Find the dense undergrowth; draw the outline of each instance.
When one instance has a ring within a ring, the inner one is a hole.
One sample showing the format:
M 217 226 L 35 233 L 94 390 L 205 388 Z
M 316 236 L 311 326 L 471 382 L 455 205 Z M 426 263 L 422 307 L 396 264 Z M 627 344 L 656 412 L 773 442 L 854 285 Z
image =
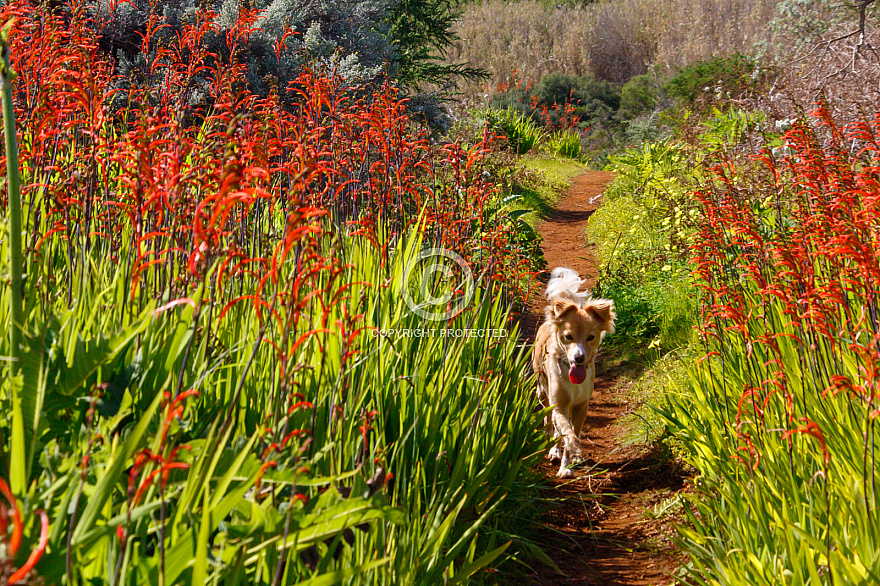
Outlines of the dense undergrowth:
M 111 64 L 98 48 L 94 24 L 76 1 L 61 16 L 42 5 L 19 1 L 3 8 L 9 36 L 21 177 L 23 265 L 6 261 L 16 242 L 3 236 L 4 273 L 24 275 L 20 313 L 9 285 L 4 287 L 0 317 L 23 341 L 3 337 L 3 399 L 0 514 L 3 579 L 56 583 L 427 583 L 479 581 L 517 533 L 516 499 L 530 494 L 521 476 L 543 444 L 530 394 L 522 392 L 526 357 L 518 345 L 510 307 L 524 295 L 533 261 L 522 249 L 521 223 L 502 202 L 503 190 L 487 167 L 492 135 L 473 143 L 433 144 L 410 124 L 402 101 L 391 86 L 349 88 L 332 72 L 303 72 L 289 88 L 298 98 L 293 108 L 248 90 L 236 49 L 250 29 L 247 21 L 223 31 L 233 60 L 226 62 L 204 54 L 199 36 L 215 29 L 210 12 L 169 42 L 155 42 L 162 19 L 151 20 L 141 41 L 151 78 L 130 87 L 126 106 L 113 110 Z M 447 264 L 443 282 L 422 263 L 437 246 L 463 260 Z M 206 97 L 195 108 L 187 97 L 194 74 L 210 81 Z M 19 192 L 7 182 L 6 203 Z

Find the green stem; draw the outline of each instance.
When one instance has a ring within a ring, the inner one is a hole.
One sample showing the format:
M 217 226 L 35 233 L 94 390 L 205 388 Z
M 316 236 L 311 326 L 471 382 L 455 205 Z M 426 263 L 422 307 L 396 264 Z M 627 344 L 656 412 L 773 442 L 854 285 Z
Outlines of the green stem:
M 21 329 L 23 325 L 22 288 L 21 212 L 20 181 L 18 163 L 18 151 L 14 112 L 12 100 L 12 82 L 16 73 L 10 68 L 9 53 L 9 34 L 12 24 L 10 20 L 0 33 L 0 50 L 2 54 L 0 61 L 0 84 L 2 84 L 2 105 L 5 141 L 7 176 L 9 242 L 10 255 L 9 264 L 11 279 L 10 337 L 12 416 L 10 478 L 11 487 L 14 493 L 21 495 L 26 492 L 26 474 L 24 458 L 25 439 L 21 405 L 20 386 L 15 380 L 21 369 Z

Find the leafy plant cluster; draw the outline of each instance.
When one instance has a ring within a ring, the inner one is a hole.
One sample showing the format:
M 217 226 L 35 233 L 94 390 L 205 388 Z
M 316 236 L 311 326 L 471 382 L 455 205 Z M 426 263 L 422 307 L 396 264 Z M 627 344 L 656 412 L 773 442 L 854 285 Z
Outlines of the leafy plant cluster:
M 587 238 L 596 244 L 600 262 L 598 292 L 615 300 L 617 313 L 617 332 L 609 343 L 635 348 L 651 343 L 667 350 L 687 345 L 690 339 L 693 308 L 689 298 L 689 281 L 687 265 L 687 247 L 693 231 L 695 213 L 688 194 L 688 186 L 696 177 L 690 153 L 676 142 L 666 140 L 647 144 L 612 158 L 611 168 L 617 173 L 617 177 L 605 194 L 602 205 L 590 218 L 587 229 Z
M 540 138 L 523 142 L 519 138 L 524 134 L 540 137 L 540 127 L 547 130 L 546 140 L 549 151 L 558 156 L 578 158 L 589 152 L 597 153 L 601 151 L 620 152 L 622 148 L 671 137 L 670 126 L 676 126 L 678 117 L 686 119 L 693 110 L 701 116 L 713 116 L 712 109 L 736 96 L 749 95 L 759 90 L 766 76 L 758 70 L 756 59 L 738 54 L 694 63 L 662 79 L 653 72 L 632 77 L 622 85 L 596 79 L 590 75 L 578 76 L 552 73 L 542 77 L 536 85 L 524 82 L 514 73 L 509 82 L 499 84 L 497 93 L 492 96 L 489 119 L 490 127 L 515 139 L 511 144 L 519 153 L 526 152 L 540 142 Z
M 758 140 L 770 147 L 781 147 L 783 141 L 767 126 L 764 114 L 730 107 L 725 111 L 715 109 L 698 124 L 693 122 L 689 110 L 679 116 L 677 136 L 647 143 L 610 158 L 610 167 L 618 175 L 604 195 L 602 206 L 590 217 L 586 237 L 597 245 L 600 278 L 598 286 L 602 294 L 615 299 L 618 313 L 617 334 L 608 341 L 636 350 L 646 344 L 664 350 L 687 347 L 691 340 L 696 311 L 689 268 L 690 250 L 698 230 L 700 211 L 691 193 L 705 178 L 703 163 L 711 154 L 747 148 L 751 141 Z
M 249 65 L 234 58 L 200 52 L 205 37 L 221 34 L 228 48 L 243 46 L 254 30 L 246 9 L 225 29 L 218 14 L 182 24 L 180 36 L 160 37 L 164 22 L 152 16 L 138 41 L 152 79 L 133 77 L 124 108 L 114 107 L 114 64 L 102 50 L 87 3 L 72 0 L 60 13 L 45 5 L 17 1 L 2 8 L 15 78 L 4 100 L 4 121 L 20 123 L 7 137 L 7 169 L 20 169 L 20 180 L 5 183 L 6 223 L 21 222 L 23 239 L 0 238 L 6 281 L 0 300 L 2 323 L 13 335 L 0 341 L 4 364 L 0 466 L 1 575 L 32 582 L 329 584 L 351 579 L 382 583 L 465 582 L 500 556 L 508 545 L 492 537 L 502 500 L 521 491 L 520 474 L 542 442 L 529 397 L 520 388 L 526 361 L 507 313 L 530 267 L 520 253 L 518 223 L 499 202 L 499 191 L 485 167 L 489 144 L 434 144 L 411 128 L 399 93 L 387 85 L 368 94 L 352 91 L 341 78 L 304 71 L 294 80 L 297 106 L 289 109 L 277 93 L 261 96 L 243 84 Z M 477 286 L 435 283 L 429 293 L 460 308 L 428 324 L 403 298 L 417 289 L 411 265 L 423 249 L 444 246 L 465 258 Z M 432 327 L 432 336 L 392 334 Z M 204 80 L 204 98 L 193 102 L 191 92 Z M 468 329 L 496 335 L 467 336 Z
M 523 82 L 514 74 L 508 83 L 499 84 L 497 93 L 492 96 L 491 103 L 497 116 L 506 115 L 509 119 L 515 112 L 519 119 L 530 121 L 535 128 L 542 127 L 547 130 L 547 145 L 549 152 L 557 156 L 576 159 L 582 158 L 590 151 L 597 153 L 620 148 L 619 140 L 626 144 L 636 144 L 661 137 L 665 133 L 655 113 L 669 106 L 661 86 L 655 76 L 647 74 L 634 77 L 622 86 L 605 80 L 597 80 L 589 75 L 579 76 L 551 73 L 540 79 L 537 85 Z M 495 126 L 503 134 L 504 128 Z
M 522 155 L 527 153 L 548 139 L 548 132 L 543 128 L 534 122 L 531 118 L 511 107 L 504 110 L 487 109 L 485 113 L 487 127 L 497 132 L 506 138 L 510 148 L 515 154 Z
M 880 534 L 876 523 L 878 471 L 877 440 L 880 323 L 877 316 L 880 216 L 877 171 L 880 149 L 877 117 L 837 128 L 825 107 L 817 108 L 809 121 L 799 121 L 784 134 L 785 150 L 761 152 L 757 160 L 737 160 L 722 154 L 707 161 L 711 174 L 695 193 L 700 205 L 700 225 L 692 246 L 694 275 L 701 292 L 701 349 L 691 369 L 691 391 L 669 397 L 665 412 L 667 423 L 688 450 L 689 459 L 701 474 L 679 543 L 691 556 L 690 574 L 696 583 L 731 584 L 868 584 L 880 579 Z
M 607 124 L 611 121 L 620 104 L 620 89 L 606 81 L 600 81 L 588 75 L 578 76 L 555 73 L 549 74 L 541 78 L 536 85 L 519 80 L 514 72 L 510 82 L 498 85 L 498 91 L 491 99 L 491 107 L 503 109 L 513 109 L 550 130 L 583 129 L 591 126 Z
M 741 96 L 751 94 L 758 90 L 764 77 L 759 70 L 756 59 L 737 53 L 728 57 L 716 57 L 709 60 L 696 62 L 683 68 L 664 85 L 664 91 L 670 96 L 680 99 L 687 108 L 707 109 L 716 104 L 720 104 Z

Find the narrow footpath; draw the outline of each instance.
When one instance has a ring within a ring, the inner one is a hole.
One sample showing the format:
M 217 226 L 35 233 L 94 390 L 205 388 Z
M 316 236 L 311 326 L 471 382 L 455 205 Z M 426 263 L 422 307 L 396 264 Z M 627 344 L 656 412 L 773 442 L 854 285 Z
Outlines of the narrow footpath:
M 572 480 L 556 479 L 557 467 L 546 462 L 539 466 L 547 481 L 542 496 L 549 505 L 542 521 L 547 530 L 541 541 L 545 552 L 563 574 L 536 561 L 529 583 L 540 585 L 664 586 L 674 583 L 672 575 L 681 563 L 669 539 L 670 529 L 668 522 L 653 519 L 645 512 L 666 501 L 684 487 L 684 480 L 668 462 L 645 447 L 625 445 L 626 428 L 622 418 L 637 406 L 629 398 L 621 365 L 614 369 L 604 368 L 600 349 L 595 388 L 581 442 L 586 461 Z M 565 197 L 558 203 L 553 214 L 537 228 L 543 239 L 542 248 L 549 268 L 567 266 L 587 278 L 587 287 L 593 287 L 597 270 L 595 250 L 586 244 L 585 231 L 588 218 L 600 205 L 602 194 L 613 177 L 612 173 L 591 171 L 575 178 Z M 543 321 L 544 298 L 540 295 L 532 300 L 530 315 L 524 316 L 523 331 L 529 342 L 533 341 L 535 328 Z

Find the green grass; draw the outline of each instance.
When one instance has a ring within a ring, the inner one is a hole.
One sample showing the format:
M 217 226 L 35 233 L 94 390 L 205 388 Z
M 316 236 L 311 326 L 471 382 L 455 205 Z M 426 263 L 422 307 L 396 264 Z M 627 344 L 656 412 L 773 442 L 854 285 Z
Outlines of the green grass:
M 587 167 L 574 160 L 561 158 L 545 154 L 532 154 L 520 158 L 518 169 L 511 175 L 510 193 L 522 195 L 522 199 L 517 203 L 518 209 L 531 211 L 523 217 L 531 226 L 535 226 L 551 214 L 556 203 L 563 197 L 573 178 L 587 171 Z
M 534 171 L 539 171 L 546 177 L 548 181 L 570 185 L 570 180 L 589 169 L 588 167 L 574 159 L 564 158 L 546 154 L 532 154 L 521 159 L 523 166 Z
M 617 361 L 625 360 L 631 364 L 630 369 L 624 370 L 622 384 L 626 384 L 626 394 L 633 408 L 622 420 L 625 430 L 622 443 L 628 446 L 647 446 L 666 440 L 666 421 L 654 408 L 663 404 L 668 393 L 679 391 L 687 385 L 686 359 L 673 353 L 667 353 L 658 357 L 656 353 L 639 363 L 626 357 Z M 609 367 L 614 365 L 613 357 L 611 361 L 606 361 Z

